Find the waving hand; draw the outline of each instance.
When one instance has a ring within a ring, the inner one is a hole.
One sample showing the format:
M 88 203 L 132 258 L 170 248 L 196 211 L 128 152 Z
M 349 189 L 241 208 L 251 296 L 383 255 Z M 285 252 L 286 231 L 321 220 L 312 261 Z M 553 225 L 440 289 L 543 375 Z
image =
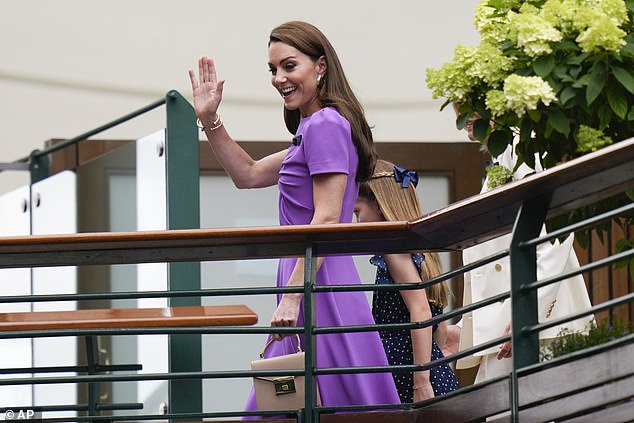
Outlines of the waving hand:
M 192 86 L 194 106 L 196 115 L 204 126 L 210 126 L 215 119 L 218 108 L 222 99 L 223 86 L 225 81 L 223 80 L 218 81 L 214 62 L 212 58 L 203 55 L 199 60 L 199 71 L 198 78 L 193 70 L 189 69 L 189 74 Z

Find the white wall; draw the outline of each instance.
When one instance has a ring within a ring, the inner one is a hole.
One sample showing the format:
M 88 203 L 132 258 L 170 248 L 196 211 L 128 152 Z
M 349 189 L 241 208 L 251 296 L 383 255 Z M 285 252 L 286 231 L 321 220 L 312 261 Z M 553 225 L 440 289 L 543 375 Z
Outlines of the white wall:
M 270 30 L 278 24 L 291 19 L 306 20 L 318 26 L 329 38 L 337 50 L 351 82 L 364 104 L 378 141 L 422 140 L 453 141 L 463 138 L 454 128 L 450 110 L 439 114 L 440 101 L 432 101 L 425 85 L 425 68 L 438 66 L 451 58 L 455 44 L 477 44 L 477 35 L 471 22 L 477 0 L 420 1 L 336 0 L 269 2 L 258 0 L 55 0 L 1 0 L 0 35 L 0 162 L 10 162 L 26 156 L 34 149 L 41 148 L 46 139 L 73 137 L 157 100 L 172 88 L 191 98 L 187 69 L 195 66 L 199 55 L 208 54 L 216 58 L 220 77 L 227 80 L 221 112 L 227 127 L 235 138 L 241 140 L 279 140 L 288 138 L 281 117 L 282 101 L 269 85 L 266 44 Z M 164 126 L 164 111 L 162 107 L 136 122 L 108 132 L 101 137 L 137 139 Z M 25 172 L 0 172 L 0 192 L 5 192 L 29 181 Z

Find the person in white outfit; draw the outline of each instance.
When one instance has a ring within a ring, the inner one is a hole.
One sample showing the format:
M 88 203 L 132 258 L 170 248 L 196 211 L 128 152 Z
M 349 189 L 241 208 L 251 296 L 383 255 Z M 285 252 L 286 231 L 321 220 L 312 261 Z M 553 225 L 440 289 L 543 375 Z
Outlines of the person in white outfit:
M 461 327 L 460 351 L 500 337 L 509 333 L 511 318 L 511 299 L 489 305 L 464 315 L 458 326 Z M 540 322 L 556 319 L 589 308 L 591 304 L 582 274 L 538 289 L 538 316 Z M 463 305 L 470 304 L 510 290 L 511 271 L 509 256 L 465 273 Z M 455 369 L 468 369 L 479 365 L 475 380 L 475 383 L 508 374 L 512 371 L 511 346 L 510 341 L 501 345 L 492 347 L 457 361 Z M 565 272 L 580 266 L 573 247 L 574 238 L 572 234 L 562 242 L 546 242 L 537 246 L 537 276 L 539 280 Z M 466 265 L 510 247 L 511 233 L 463 250 L 463 262 Z M 562 329 L 566 328 L 572 331 L 585 331 L 593 317 L 589 316 L 541 331 L 539 337 L 541 345 L 555 338 Z M 512 170 L 516 163 L 516 157 L 513 151 L 513 145 L 509 145 L 503 153 L 494 159 L 498 164 Z M 535 171 L 523 163 L 513 174 L 513 180 L 518 180 Z M 476 141 L 472 129 L 474 118 L 470 118 L 465 125 L 471 140 Z M 487 180 L 484 181 L 482 192 L 488 191 Z M 541 233 L 545 235 L 545 227 Z M 482 145 L 486 148 L 486 142 Z

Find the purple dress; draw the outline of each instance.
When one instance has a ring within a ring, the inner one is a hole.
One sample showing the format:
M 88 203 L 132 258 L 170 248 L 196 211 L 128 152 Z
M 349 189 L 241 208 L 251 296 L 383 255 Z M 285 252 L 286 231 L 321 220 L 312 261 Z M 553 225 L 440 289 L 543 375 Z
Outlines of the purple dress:
M 352 221 L 354 205 L 358 192 L 358 185 L 355 180 L 358 158 L 352 139 L 349 122 L 333 108 L 327 107 L 301 120 L 294 142 L 283 161 L 278 184 L 280 194 L 279 201 L 279 217 L 281 225 L 310 224 L 314 213 L 312 176 L 327 173 L 342 173 L 348 175 L 347 185 L 345 190 L 340 221 L 347 223 Z M 357 373 L 357 374 L 323 375 L 317 376 L 323 406 L 389 404 L 399 404 L 400 400 L 391 373 Z M 388 365 L 387 359 L 378 332 L 356 332 L 358 333 L 326 334 L 316 336 L 316 362 L 318 368 Z M 364 292 L 339 292 L 335 293 L 317 293 L 315 306 L 317 326 L 338 326 L 375 324 Z M 318 285 L 360 284 L 360 279 L 351 256 L 330 256 L 325 258 L 317 274 L 316 280 Z M 267 358 L 295 352 L 295 337 L 286 337 L 281 341 L 276 342 L 266 351 Z M 296 262 L 297 258 L 282 258 L 278 265 L 277 286 L 286 286 Z M 246 406 L 247 411 L 258 410 L 252 390 Z M 303 314 L 301 310 L 297 326 L 303 326 Z

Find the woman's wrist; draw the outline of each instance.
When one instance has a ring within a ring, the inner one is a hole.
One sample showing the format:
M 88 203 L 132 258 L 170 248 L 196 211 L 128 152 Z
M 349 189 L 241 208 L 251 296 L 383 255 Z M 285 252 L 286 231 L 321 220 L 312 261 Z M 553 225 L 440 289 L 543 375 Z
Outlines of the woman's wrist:
M 223 126 L 223 122 L 219 114 L 215 111 L 215 116 L 213 120 L 209 120 L 205 118 L 201 119 L 197 117 L 197 125 L 201 130 L 203 132 L 207 130 L 209 131 L 213 131 Z
M 298 303 L 302 300 L 303 296 L 303 294 L 299 293 L 285 293 L 281 296 L 284 298 L 288 300 L 286 301 L 293 301 Z

